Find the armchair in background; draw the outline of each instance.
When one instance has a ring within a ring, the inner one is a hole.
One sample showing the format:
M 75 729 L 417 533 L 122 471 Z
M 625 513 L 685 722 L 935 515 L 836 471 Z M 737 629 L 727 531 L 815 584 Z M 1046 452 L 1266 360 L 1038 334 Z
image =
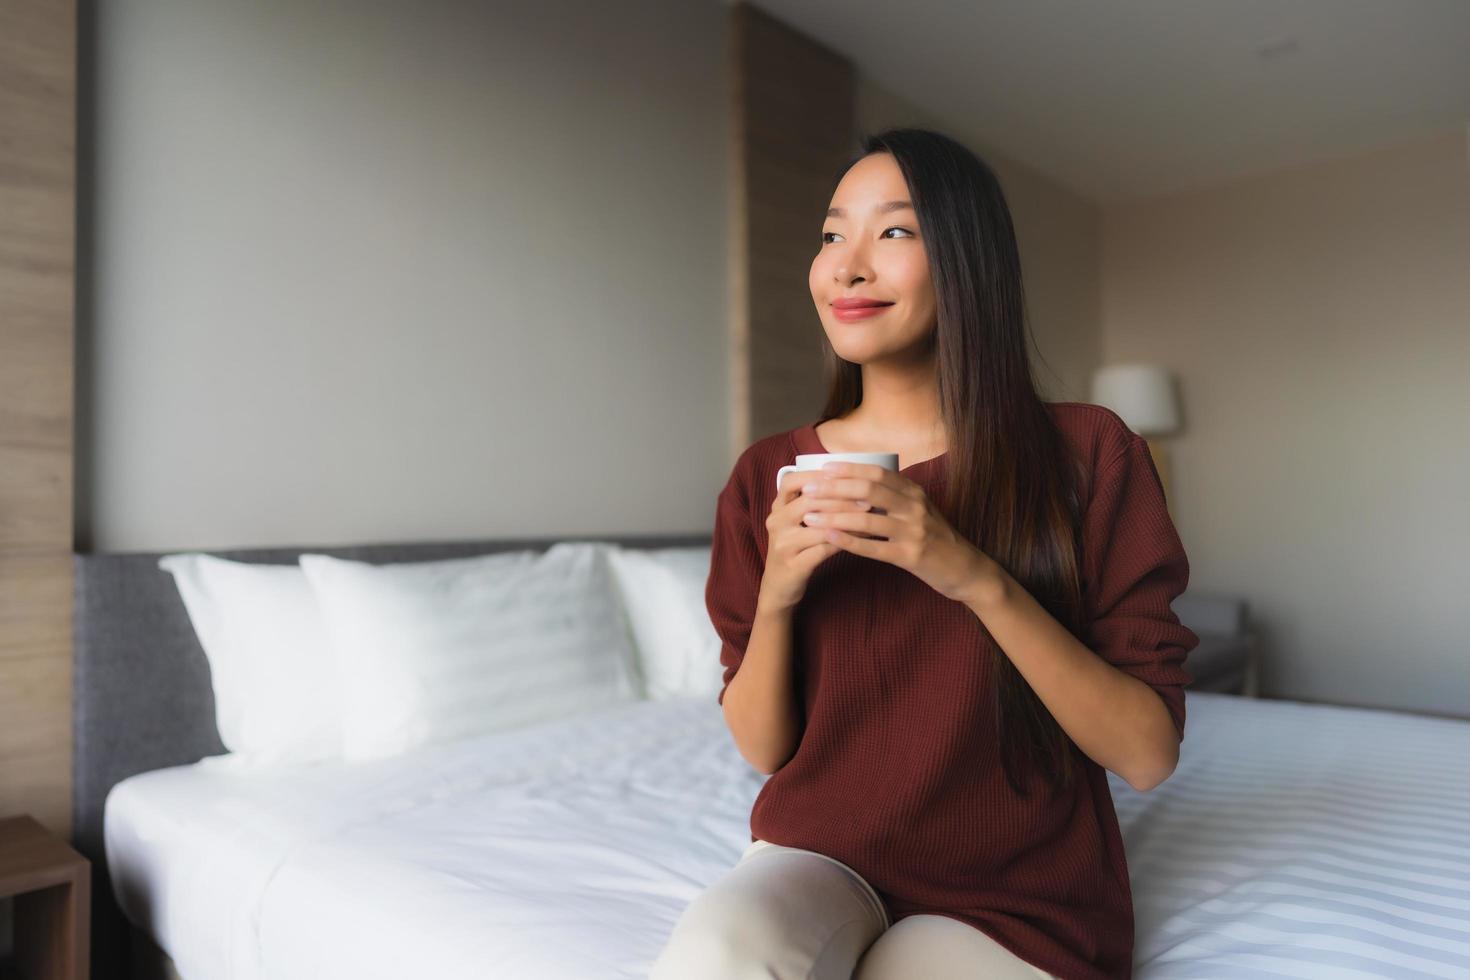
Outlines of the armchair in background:
M 1259 634 L 1250 626 L 1246 601 L 1236 596 L 1187 590 L 1174 600 L 1171 607 L 1182 623 L 1201 638 L 1198 647 L 1189 653 L 1184 666 L 1194 679 L 1188 689 L 1210 691 L 1256 697 L 1259 692 Z

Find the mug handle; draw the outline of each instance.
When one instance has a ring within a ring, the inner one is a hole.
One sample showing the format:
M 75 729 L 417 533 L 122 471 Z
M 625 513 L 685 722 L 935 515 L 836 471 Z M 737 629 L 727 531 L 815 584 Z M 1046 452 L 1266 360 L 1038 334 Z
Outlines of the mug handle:
M 788 464 L 779 468 L 776 475 L 776 483 L 778 492 L 779 492 L 781 481 L 787 471 L 793 471 L 799 468 L 793 464 Z

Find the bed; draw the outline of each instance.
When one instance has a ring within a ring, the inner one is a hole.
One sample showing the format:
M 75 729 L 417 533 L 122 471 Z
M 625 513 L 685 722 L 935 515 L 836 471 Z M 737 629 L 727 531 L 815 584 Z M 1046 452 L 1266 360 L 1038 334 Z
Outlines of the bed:
M 212 709 L 204 660 L 155 554 L 78 556 L 78 844 L 98 865 L 96 917 L 112 916 L 114 928 L 96 951 L 97 977 L 121 976 L 129 935 L 186 980 L 404 977 L 632 978 L 645 976 L 684 905 L 735 861 L 748 840 L 748 812 L 763 779 L 738 756 L 716 704 L 702 700 L 640 701 L 528 728 L 429 746 L 397 759 L 272 773 L 241 773 L 208 758 Z M 1147 795 L 1110 779 L 1127 847 L 1137 920 L 1136 977 L 1466 977 L 1470 963 L 1470 722 L 1198 692 L 1190 694 L 1188 731 L 1176 774 Z M 369 561 L 422 560 L 549 544 L 541 541 L 314 549 Z M 239 560 L 292 561 L 299 549 L 214 553 Z M 620 539 L 630 546 L 696 543 L 700 538 Z

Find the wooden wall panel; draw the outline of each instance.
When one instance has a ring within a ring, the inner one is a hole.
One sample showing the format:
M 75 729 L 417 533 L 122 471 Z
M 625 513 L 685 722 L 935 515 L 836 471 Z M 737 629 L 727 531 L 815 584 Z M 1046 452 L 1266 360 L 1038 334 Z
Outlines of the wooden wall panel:
M 821 226 L 839 168 L 854 148 L 855 86 L 853 65 L 844 57 L 755 7 L 740 3 L 731 7 L 733 200 L 732 226 L 732 442 L 736 452 L 761 436 L 813 420 L 822 403 L 821 347 L 823 331 L 807 285 L 809 266 L 820 245 Z
M 0 0 L 0 816 L 27 812 L 59 835 L 71 834 L 71 640 L 73 516 L 74 253 L 77 20 L 75 0 Z

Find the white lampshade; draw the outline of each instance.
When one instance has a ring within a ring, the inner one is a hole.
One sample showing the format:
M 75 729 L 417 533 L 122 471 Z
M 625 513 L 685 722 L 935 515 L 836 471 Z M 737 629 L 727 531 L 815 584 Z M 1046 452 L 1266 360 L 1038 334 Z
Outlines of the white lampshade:
M 1121 364 L 1099 368 L 1093 375 L 1091 400 L 1116 412 L 1133 431 L 1144 437 L 1163 435 L 1177 431 L 1180 426 L 1180 410 L 1171 372 L 1161 366 L 1142 364 Z

